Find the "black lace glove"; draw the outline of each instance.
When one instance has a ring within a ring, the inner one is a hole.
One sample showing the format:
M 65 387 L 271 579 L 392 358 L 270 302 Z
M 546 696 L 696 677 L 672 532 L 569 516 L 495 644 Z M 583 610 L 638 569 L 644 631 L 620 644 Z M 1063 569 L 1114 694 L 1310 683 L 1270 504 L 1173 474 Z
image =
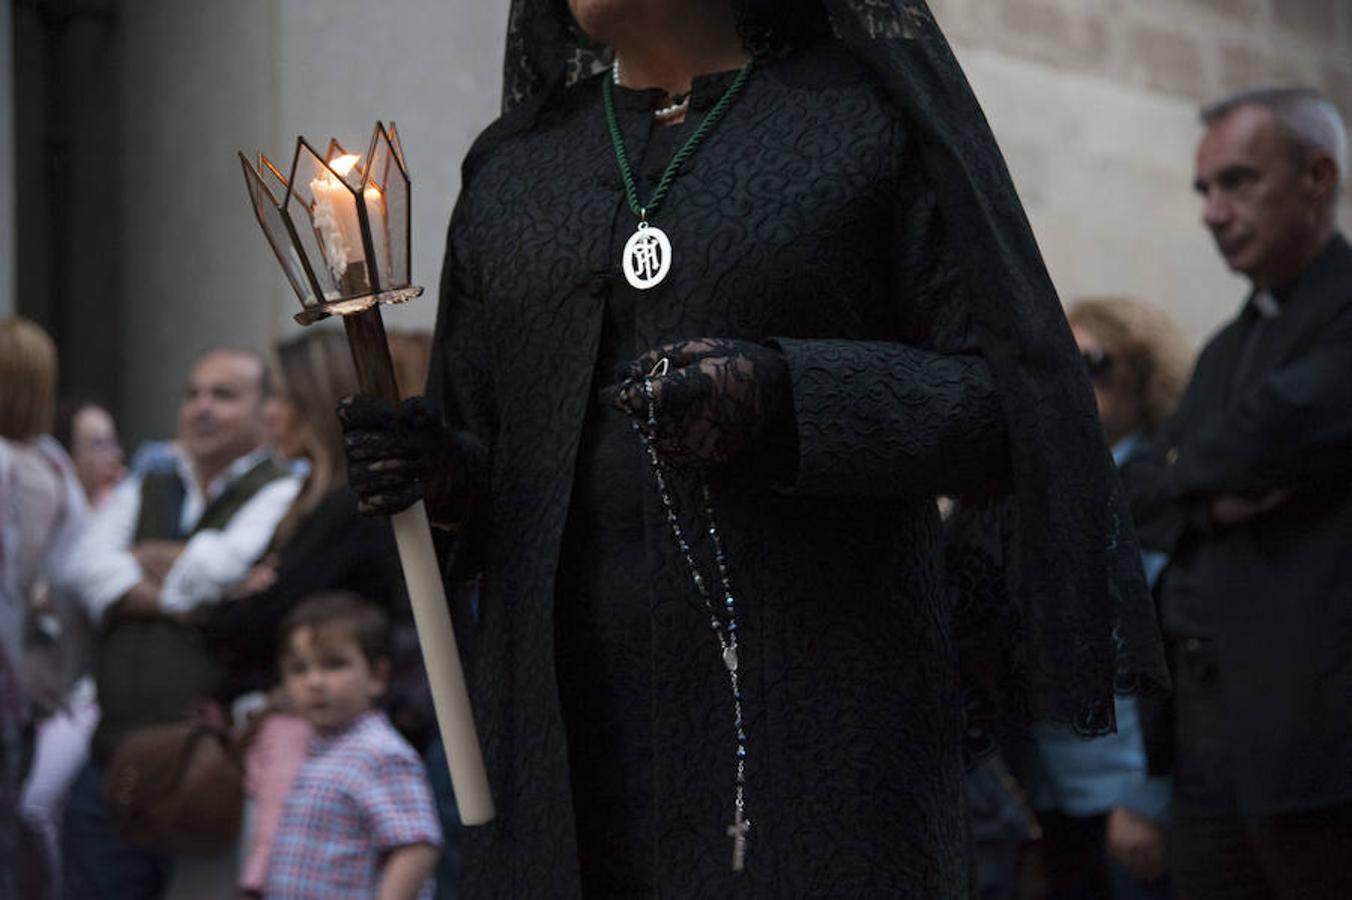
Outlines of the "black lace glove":
M 672 344 L 650 351 L 621 371 L 622 381 L 607 391 L 605 398 L 639 422 L 640 427 L 648 435 L 649 404 L 643 387 L 645 378 L 651 374 L 656 427 L 650 436 L 663 460 L 680 467 L 704 467 L 752 457 L 771 464 L 780 477 L 790 470 L 796 457 L 796 429 L 787 363 L 777 350 L 749 341 L 703 338 Z M 661 373 L 660 360 L 666 360 L 665 374 Z
M 357 495 L 359 512 L 372 516 L 389 515 L 404 510 L 424 497 L 428 483 L 441 475 L 440 469 L 444 468 L 443 451 L 449 442 L 439 423 L 426 406 L 422 396 L 406 399 L 397 410 L 386 401 L 370 395 L 359 394 L 345 397 L 339 402 L 337 413 L 342 425 L 349 483 Z

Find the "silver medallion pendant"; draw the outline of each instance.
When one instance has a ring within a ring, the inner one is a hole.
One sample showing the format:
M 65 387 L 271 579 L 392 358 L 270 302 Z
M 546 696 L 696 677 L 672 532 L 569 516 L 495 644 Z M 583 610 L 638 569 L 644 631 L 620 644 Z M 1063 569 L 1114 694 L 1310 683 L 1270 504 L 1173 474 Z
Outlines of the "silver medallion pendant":
M 672 260 L 671 242 L 662 230 L 641 220 L 636 230 L 626 243 L 623 253 L 623 268 L 628 283 L 637 290 L 647 290 L 661 283 L 669 272 Z

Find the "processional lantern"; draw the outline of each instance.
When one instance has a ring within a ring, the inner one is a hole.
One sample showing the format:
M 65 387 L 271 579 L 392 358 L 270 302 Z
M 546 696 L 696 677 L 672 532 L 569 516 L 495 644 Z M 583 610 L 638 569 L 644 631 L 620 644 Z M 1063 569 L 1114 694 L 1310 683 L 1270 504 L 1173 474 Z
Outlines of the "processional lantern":
M 331 139 L 323 156 L 303 137 L 299 137 L 288 178 L 261 152 L 254 163 L 240 152 L 247 187 L 257 219 L 303 309 L 294 318 L 306 326 L 333 315 L 343 318 L 361 390 L 398 405 L 400 399 L 380 310 L 381 305 L 402 303 L 420 296 L 424 289 L 410 284 L 410 178 L 396 129 L 377 122 L 365 160 Z M 494 812 L 426 512 L 422 501 L 391 518 L 461 819 L 468 826 L 492 820 Z
M 298 138 L 289 179 L 262 153 L 254 164 L 241 152 L 246 181 L 258 220 L 303 308 L 294 318 L 307 325 L 331 315 L 347 316 L 382 304 L 403 302 L 421 295 L 422 287 L 410 286 L 411 215 L 410 182 L 396 128 L 376 124 L 364 166 L 360 155 L 351 154 L 333 139 L 321 156 L 304 137 Z

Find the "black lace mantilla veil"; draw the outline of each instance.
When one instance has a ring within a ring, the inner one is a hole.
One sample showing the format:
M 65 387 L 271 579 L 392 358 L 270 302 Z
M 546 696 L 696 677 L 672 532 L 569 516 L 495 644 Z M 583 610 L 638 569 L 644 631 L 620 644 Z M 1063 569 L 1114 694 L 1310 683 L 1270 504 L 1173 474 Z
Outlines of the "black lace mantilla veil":
M 947 565 L 956 590 L 954 632 L 960 654 L 970 735 L 978 752 L 1004 728 L 1033 720 L 1065 723 L 1086 734 L 1104 733 L 1114 727 L 1113 693 L 1153 693 L 1168 686 L 1168 676 L 1135 541 L 1097 420 L 1093 397 L 1055 292 L 989 126 L 945 38 L 924 0 L 822 0 L 833 30 L 871 68 L 922 143 L 923 158 L 969 291 L 983 353 L 993 371 L 1008 424 L 1015 488 L 1010 498 L 964 506 L 955 518 Z M 513 0 L 509 16 L 503 104 L 507 111 L 599 72 L 611 62 L 607 49 L 588 41 L 572 21 L 562 0 Z

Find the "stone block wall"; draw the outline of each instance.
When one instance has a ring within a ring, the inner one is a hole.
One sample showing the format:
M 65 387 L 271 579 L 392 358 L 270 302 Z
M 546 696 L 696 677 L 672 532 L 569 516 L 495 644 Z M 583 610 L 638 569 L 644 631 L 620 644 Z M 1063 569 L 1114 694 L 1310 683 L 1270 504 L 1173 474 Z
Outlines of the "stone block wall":
M 445 224 L 459 187 L 459 163 L 475 134 L 497 114 L 506 0 L 395 0 L 383 5 L 341 0 L 253 0 L 225 5 L 198 0 L 106 0 L 117 8 L 112 99 L 81 133 L 92 136 L 84 160 L 109 141 L 122 147 L 111 163 L 87 164 L 81 171 L 118 192 L 117 203 L 98 205 L 86 182 L 71 191 L 83 203 L 77 219 L 117 240 L 73 238 L 71 291 L 36 285 L 28 302 L 58 305 L 51 313 L 88 327 L 84 347 L 63 332 L 70 357 L 87 361 L 82 379 L 105 385 L 129 439 L 169 435 L 182 380 L 196 352 L 212 344 L 264 345 L 290 330 L 295 304 L 251 217 L 234 152 L 257 147 L 288 160 L 295 133 L 362 145 L 375 119 L 397 119 L 414 173 L 414 275 L 428 288 L 437 282 Z M 1352 117 L 1352 0 L 931 0 L 993 125 L 1063 300 L 1087 294 L 1127 293 L 1164 303 L 1198 340 L 1231 315 L 1245 293 L 1244 283 L 1226 272 L 1201 224 L 1191 187 L 1199 102 L 1253 81 L 1297 80 L 1325 88 Z M 0 152 L 0 279 L 13 272 L 6 260 L 28 257 L 8 223 L 38 227 L 46 207 L 15 218 Z M 431 297 L 389 314 L 391 327 L 430 327 L 436 302 Z M 20 61 L 41 42 L 15 27 Z M 0 313 L 16 306 L 0 281 Z M 0 38 L 21 22 L 0 16 Z M 26 173 L 43 171 L 20 156 L 15 166 Z M 117 303 L 100 304 L 101 291 L 117 291 Z M 12 144 L 0 127 L 0 151 Z
M 1086 294 L 1125 293 L 1156 301 L 1172 310 L 1194 339 L 1201 339 L 1232 314 L 1245 293 L 1244 282 L 1226 272 L 1200 222 L 1200 205 L 1191 192 L 1200 103 L 1255 83 L 1298 82 L 1325 90 L 1352 122 L 1352 0 L 930 0 L 936 16 L 948 34 L 998 137 L 1064 301 Z M 1352 193 L 1344 194 L 1342 222 L 1352 222 Z
M 993 49 L 1012 56 L 1041 61 L 1060 69 L 1094 75 L 1149 90 L 1203 100 L 1224 91 L 1258 81 L 1298 81 L 1326 88 L 1345 106 L 1352 106 L 1352 4 L 1344 0 L 932 0 L 931 7 L 955 44 L 965 48 Z

